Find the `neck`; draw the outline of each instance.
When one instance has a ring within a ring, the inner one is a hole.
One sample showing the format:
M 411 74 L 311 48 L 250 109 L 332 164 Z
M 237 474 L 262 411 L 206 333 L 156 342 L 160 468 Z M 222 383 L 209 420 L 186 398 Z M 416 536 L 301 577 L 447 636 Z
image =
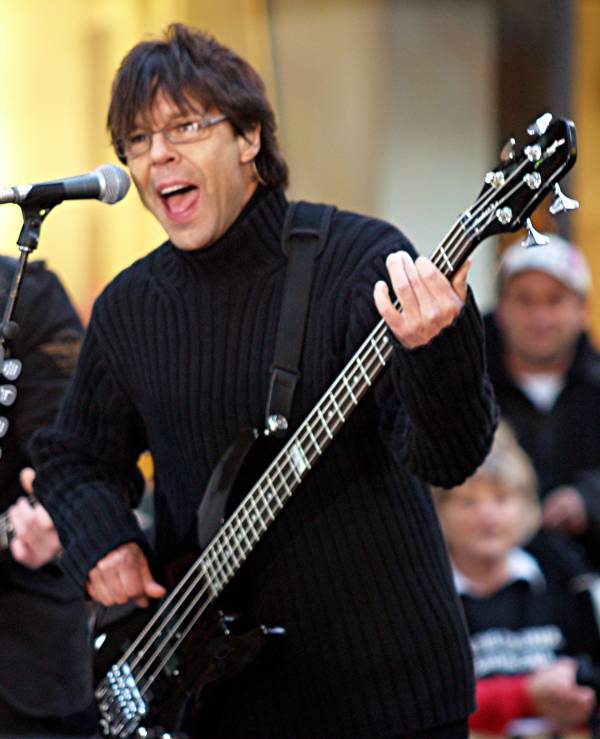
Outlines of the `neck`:
M 483 596 L 492 594 L 498 590 L 506 583 L 508 578 L 507 559 L 506 555 L 494 558 L 486 558 L 475 560 L 468 558 L 463 558 L 459 555 L 451 553 L 451 557 L 454 567 L 467 578 L 468 578 L 475 593 Z

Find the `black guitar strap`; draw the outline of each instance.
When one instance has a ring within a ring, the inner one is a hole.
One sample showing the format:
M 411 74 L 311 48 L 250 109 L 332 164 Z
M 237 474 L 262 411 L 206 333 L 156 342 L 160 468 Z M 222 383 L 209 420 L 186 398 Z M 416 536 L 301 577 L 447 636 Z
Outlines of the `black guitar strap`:
M 290 203 L 286 215 L 282 231 L 281 248 L 288 257 L 288 261 L 284 284 L 282 303 L 276 339 L 269 391 L 266 408 L 266 428 L 270 435 L 283 436 L 287 430 L 295 388 L 300 376 L 298 368 L 302 350 L 315 261 L 325 246 L 328 237 L 331 219 L 336 207 L 299 201 Z

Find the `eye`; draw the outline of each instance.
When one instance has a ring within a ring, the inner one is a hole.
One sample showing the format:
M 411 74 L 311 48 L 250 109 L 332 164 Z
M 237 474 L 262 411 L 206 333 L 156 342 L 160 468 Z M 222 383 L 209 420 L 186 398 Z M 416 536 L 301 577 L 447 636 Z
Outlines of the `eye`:
M 127 146 L 133 147 L 138 146 L 144 143 L 148 138 L 148 134 L 143 132 L 136 132 L 126 137 L 125 141 Z
M 201 125 L 200 121 L 196 120 L 188 120 L 175 125 L 174 129 L 177 133 L 184 134 L 188 134 L 197 132 L 200 129 Z

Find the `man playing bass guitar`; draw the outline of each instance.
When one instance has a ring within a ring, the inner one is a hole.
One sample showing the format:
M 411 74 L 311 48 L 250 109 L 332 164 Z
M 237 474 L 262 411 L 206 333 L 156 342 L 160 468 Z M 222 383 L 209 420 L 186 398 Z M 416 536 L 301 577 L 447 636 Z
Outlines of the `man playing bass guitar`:
M 381 316 L 394 349 L 386 368 L 244 564 L 234 584 L 248 622 L 283 624 L 288 634 L 261 670 L 245 672 L 215 696 L 190 731 L 205 737 L 373 737 L 466 738 L 466 717 L 473 708 L 473 679 L 469 645 L 427 483 L 452 487 L 470 475 L 485 457 L 495 428 L 496 408 L 484 367 L 481 320 L 466 284 L 468 262 L 449 280 L 430 260 L 418 256 L 403 234 L 387 223 L 348 212 L 334 212 L 326 246 L 317 258 L 290 429 L 296 428 Z M 107 605 L 134 600 L 142 605 L 165 594 L 159 567 L 196 545 L 196 512 L 212 470 L 243 428 L 262 428 L 287 259 L 279 243 L 286 210 L 287 167 L 276 141 L 274 115 L 260 78 L 243 59 L 208 36 L 176 24 L 161 39 L 138 43 L 123 60 L 113 85 L 108 124 L 117 155 L 128 167 L 143 203 L 165 228 L 167 241 L 116 277 L 96 302 L 75 375 L 54 427 L 38 435 L 33 445 L 37 471 L 35 491 L 51 515 L 64 547 L 60 565 L 91 597 Z M 122 491 L 140 452 L 149 448 L 155 464 L 156 543 L 153 558 Z

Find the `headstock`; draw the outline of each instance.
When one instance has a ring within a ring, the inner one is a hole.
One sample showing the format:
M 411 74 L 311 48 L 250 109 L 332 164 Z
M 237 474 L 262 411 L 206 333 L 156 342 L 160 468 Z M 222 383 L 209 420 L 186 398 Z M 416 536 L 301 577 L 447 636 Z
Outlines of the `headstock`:
M 553 214 L 578 208 L 578 202 L 565 196 L 560 189 L 558 182 L 574 165 L 577 156 L 575 125 L 569 120 L 560 118 L 554 119 L 547 113 L 535 121 L 526 131 L 532 138 L 517 154 L 514 139 L 510 139 L 502 150 L 501 161 L 496 169 L 486 174 L 484 186 L 476 202 L 461 217 L 461 224 L 473 247 L 489 236 L 504 232 L 514 231 L 524 226 L 529 230 L 524 245 L 536 245 L 545 243 L 545 238 L 532 227 L 529 216 L 550 191 L 554 191 L 556 196 L 549 210 Z

